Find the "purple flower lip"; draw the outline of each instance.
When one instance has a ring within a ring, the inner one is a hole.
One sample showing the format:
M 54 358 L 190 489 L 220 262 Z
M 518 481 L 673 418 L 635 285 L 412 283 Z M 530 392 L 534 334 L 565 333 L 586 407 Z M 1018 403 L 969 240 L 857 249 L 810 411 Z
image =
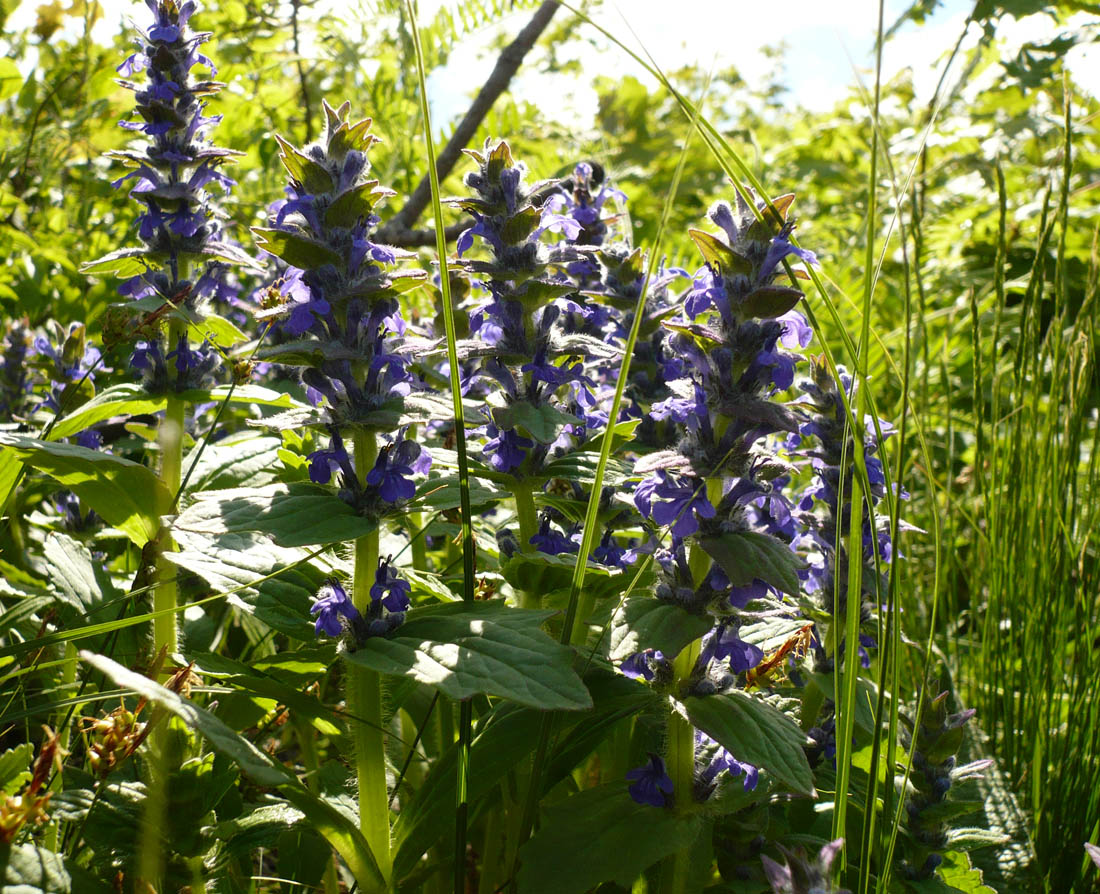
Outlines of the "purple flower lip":
M 661 808 L 668 806 L 673 792 L 673 782 L 667 773 L 664 761 L 658 754 L 650 753 L 648 763 L 627 772 L 626 778 L 633 781 L 628 789 L 631 797 L 636 803 Z
M 315 631 L 317 635 L 324 633 L 330 636 L 340 636 L 344 629 L 342 618 L 354 623 L 361 617 L 342 586 L 334 579 L 328 579 L 321 587 L 311 608 L 311 614 L 316 615 Z

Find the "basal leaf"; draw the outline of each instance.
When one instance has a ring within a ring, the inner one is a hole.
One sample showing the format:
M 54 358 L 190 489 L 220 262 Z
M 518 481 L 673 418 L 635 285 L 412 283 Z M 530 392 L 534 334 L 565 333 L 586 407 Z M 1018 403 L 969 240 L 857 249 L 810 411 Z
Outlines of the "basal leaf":
M 256 533 L 226 534 L 211 538 L 190 533 L 180 533 L 180 551 L 166 554 L 167 559 L 199 576 L 218 592 L 238 590 L 228 597 L 230 603 L 275 630 L 300 641 L 311 642 L 316 638 L 309 612 L 314 597 L 330 570 L 319 557 L 308 563 L 300 562 L 307 554 L 307 550 L 282 548 Z
M 63 855 L 31 844 L 15 845 L 0 844 L 0 866 L 3 872 L 1 889 L 4 894 L 102 894 L 107 894 L 112 889 Z

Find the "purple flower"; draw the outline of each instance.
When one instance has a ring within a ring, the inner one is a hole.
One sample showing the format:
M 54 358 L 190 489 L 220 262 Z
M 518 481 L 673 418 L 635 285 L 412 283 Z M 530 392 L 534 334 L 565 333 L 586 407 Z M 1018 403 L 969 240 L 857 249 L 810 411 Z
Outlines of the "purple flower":
M 361 617 L 343 587 L 334 579 L 328 579 L 321 587 L 311 608 L 311 614 L 317 616 L 315 631 L 318 636 L 323 632 L 331 636 L 339 636 L 344 629 L 341 618 L 346 618 L 353 623 Z
M 681 379 L 668 384 L 675 394 L 664 400 L 653 404 L 650 413 L 653 418 L 659 420 L 671 419 L 683 425 L 690 431 L 697 431 L 704 425 L 709 428 L 709 416 L 705 393 L 701 385 L 691 379 Z
M 307 458 L 309 462 L 309 475 L 312 482 L 319 484 L 327 484 L 331 479 L 333 470 L 340 470 L 349 481 L 356 480 L 354 467 L 336 427 L 332 426 L 330 430 L 330 446 L 328 450 L 317 450 L 310 453 Z
M 327 317 L 331 311 L 329 303 L 322 297 L 315 298 L 311 289 L 303 280 L 303 271 L 296 268 L 290 268 L 282 283 L 282 296 L 291 307 L 290 317 L 283 323 L 284 330 L 293 337 L 300 336 L 313 327 L 315 319 Z
M 789 242 L 787 237 L 793 227 L 788 224 L 780 234 L 773 239 L 758 273 L 757 279 L 758 283 L 762 283 L 774 274 L 776 268 L 782 260 L 792 254 L 811 266 L 820 266 L 815 254 L 811 251 L 794 246 Z
M 674 536 L 681 538 L 694 534 L 700 529 L 698 519 L 713 519 L 716 515 L 716 510 L 707 497 L 704 483 L 692 478 L 675 479 L 664 470 L 658 470 L 655 474 L 643 480 L 637 487 L 635 493 L 635 504 L 644 517 L 651 518 L 659 525 L 670 525 Z
M 721 277 L 708 264 L 696 272 L 692 287 L 686 294 L 684 300 L 684 311 L 692 318 L 699 317 L 709 306 L 719 310 L 723 318 L 732 322 L 729 298 Z
M 371 586 L 370 593 L 372 600 L 380 603 L 388 612 L 397 613 L 404 613 L 409 609 L 411 585 L 399 577 L 396 571 L 387 561 L 382 561 L 376 572 L 375 583 Z
M 430 463 L 430 456 L 415 442 L 404 439 L 402 431 L 393 444 L 384 446 L 380 452 L 373 467 L 366 477 L 367 484 L 378 488 L 382 500 L 390 504 L 412 499 L 415 495 L 416 487 L 411 477 L 419 470 L 426 471 Z
M 663 663 L 667 660 L 660 650 L 647 649 L 633 654 L 623 661 L 619 666 L 619 670 L 630 679 L 652 681 L 655 677 L 654 665 Z
M 764 659 L 764 652 L 757 646 L 744 642 L 739 638 L 736 626 L 729 624 L 720 624 L 704 640 L 699 660 L 701 664 L 713 659 L 720 661 L 728 660 L 731 671 L 735 673 L 742 673 L 755 667 Z
M 541 552 L 550 555 L 570 554 L 578 551 L 581 536 L 578 530 L 568 536 L 552 529 L 550 518 L 544 515 L 537 533 L 531 537 L 529 542 Z
M 619 545 L 615 539 L 611 530 L 606 530 L 599 545 L 593 551 L 593 558 L 601 564 L 610 567 L 623 567 L 627 564 L 625 558 L 627 550 Z
M 530 439 L 522 437 L 514 430 L 501 430 L 491 424 L 486 427 L 486 434 L 490 437 L 483 449 L 484 454 L 493 468 L 499 472 L 509 472 L 519 467 L 526 457 L 526 450 L 534 447 L 534 442 Z
M 666 771 L 665 763 L 659 755 L 650 752 L 648 763 L 627 772 L 626 778 L 633 781 L 628 790 L 635 802 L 660 808 L 668 805 L 673 791 L 673 783 Z
M 721 747 L 712 761 L 703 772 L 703 779 L 709 783 L 721 772 L 726 772 L 735 777 L 744 775 L 743 787 L 745 791 L 753 791 L 758 784 L 759 770 L 756 766 L 738 760 L 725 749 Z

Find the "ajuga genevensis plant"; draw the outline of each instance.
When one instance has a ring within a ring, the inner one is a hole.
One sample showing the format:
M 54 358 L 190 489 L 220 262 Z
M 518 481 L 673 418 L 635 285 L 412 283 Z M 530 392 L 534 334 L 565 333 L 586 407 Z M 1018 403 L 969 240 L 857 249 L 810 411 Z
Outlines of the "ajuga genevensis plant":
M 218 81 L 191 1 L 147 0 L 149 14 L 118 74 L 135 99 L 114 185 L 133 199 L 133 236 L 85 270 L 120 282 L 97 348 L 80 321 L 45 332 L 9 325 L 3 348 L 0 478 L 18 558 L 5 561 L 4 674 L 39 672 L 2 735 L 0 829 L 7 884 L 20 891 L 275 891 L 764 892 L 969 890 L 959 817 L 974 805 L 950 793 L 985 764 L 955 765 L 969 712 L 949 713 L 946 693 L 899 705 L 876 682 L 893 643 L 883 635 L 890 563 L 900 560 L 887 510 L 905 495 L 890 478 L 884 454 L 890 423 L 854 415 L 857 382 L 814 340 L 802 288 L 819 259 L 796 241 L 796 197 L 769 198 L 738 182 L 687 235 L 698 254 L 673 267 L 631 244 L 626 197 L 594 161 L 538 181 L 502 138 L 469 150 L 462 194 L 445 199 L 465 223 L 442 272 L 432 257 L 384 244 L 377 227 L 396 194 L 372 175 L 370 109 L 325 103 L 323 134 L 307 146 L 277 136 L 285 184 L 250 237 L 224 211 L 239 149 L 216 145 Z M 868 804 L 889 834 L 884 849 L 859 834 Z M 473 528 L 473 580 L 464 580 L 462 521 Z M 847 826 L 838 825 L 838 760 L 845 764 Z M 447 345 L 442 296 L 451 298 L 458 334 Z M 457 419 L 450 382 L 461 384 Z

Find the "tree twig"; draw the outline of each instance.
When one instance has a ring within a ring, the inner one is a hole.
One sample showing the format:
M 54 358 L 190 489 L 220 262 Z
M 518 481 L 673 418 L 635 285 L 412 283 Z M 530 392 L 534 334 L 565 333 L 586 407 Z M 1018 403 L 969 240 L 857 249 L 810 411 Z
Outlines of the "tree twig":
M 299 79 L 305 128 L 306 142 L 311 142 L 313 138 L 313 115 L 310 95 L 308 88 L 308 82 L 300 50 L 299 23 L 299 13 L 303 0 L 292 0 L 292 14 L 291 18 L 293 41 L 293 50 L 296 60 L 296 66 Z
M 404 229 L 393 232 L 393 236 L 385 236 L 386 244 L 404 248 L 428 246 L 434 246 L 436 242 L 435 229 Z M 462 221 L 445 227 L 444 233 L 446 242 L 453 242 L 462 231 L 473 225 L 473 220 L 465 217 Z
M 441 182 L 451 171 L 498 97 L 504 92 L 527 54 L 547 27 L 558 6 L 557 0 L 546 0 L 538 8 L 530 21 L 501 53 L 492 72 L 480 90 L 444 148 L 438 153 L 436 169 Z M 429 178 L 426 173 L 404 206 L 378 230 L 379 241 L 389 244 L 406 246 L 434 244 L 434 231 L 413 231 L 413 226 L 430 201 L 431 191 Z M 466 227 L 462 226 L 455 231 L 455 235 Z M 454 228 L 447 227 L 448 234 Z

